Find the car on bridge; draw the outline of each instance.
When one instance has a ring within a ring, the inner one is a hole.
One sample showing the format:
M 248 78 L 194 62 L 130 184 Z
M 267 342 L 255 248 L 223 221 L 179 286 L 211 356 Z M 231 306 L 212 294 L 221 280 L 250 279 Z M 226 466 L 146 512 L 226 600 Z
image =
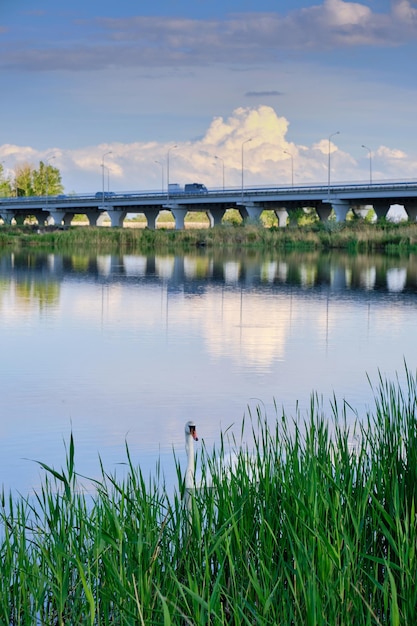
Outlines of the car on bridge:
M 184 193 L 193 194 L 207 194 L 208 192 L 207 188 L 204 184 L 198 183 L 188 183 L 190 184 L 185 184 L 184 189 Z
M 102 200 L 104 196 L 104 199 L 107 199 L 112 198 L 116 196 L 115 192 L 105 191 L 100 191 L 95 194 L 95 198 L 101 200 Z

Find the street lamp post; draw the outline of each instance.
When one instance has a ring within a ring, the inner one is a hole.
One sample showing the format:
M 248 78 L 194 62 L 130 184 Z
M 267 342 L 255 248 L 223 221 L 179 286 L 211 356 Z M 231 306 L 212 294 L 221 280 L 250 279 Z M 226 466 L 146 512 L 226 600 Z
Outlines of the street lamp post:
M 174 145 L 167 149 L 167 199 L 169 199 L 169 178 L 170 172 L 169 168 L 170 162 L 170 151 L 178 147 L 177 145 Z
M 225 188 L 225 170 L 224 159 L 218 156 L 215 156 L 215 159 L 221 161 L 222 165 L 222 178 L 223 192 Z
M 367 150 L 369 154 L 369 177 L 370 183 L 372 186 L 372 150 L 368 147 L 367 146 L 362 144 L 362 146 L 361 147 Z
M 112 154 L 112 151 L 110 150 L 102 155 L 102 161 L 101 165 L 102 169 L 102 203 L 104 206 L 105 198 L 105 184 L 104 180 L 105 180 L 104 170 L 105 166 L 104 164 L 104 160 L 107 155 Z
M 46 158 L 45 178 L 45 188 L 46 202 L 45 200 L 46 206 L 48 203 L 48 173 L 49 161 L 50 161 L 56 158 L 56 155 L 52 155 Z
M 340 131 L 336 131 L 336 132 L 330 135 L 328 139 L 328 193 L 330 193 L 330 189 L 331 167 L 331 138 L 336 135 L 340 134 Z
M 155 160 L 155 163 L 160 165 L 161 167 L 161 191 L 163 194 L 164 188 L 164 167 L 163 163 L 157 160 Z
M 244 145 L 247 143 L 252 141 L 252 138 L 250 138 L 242 142 L 241 149 L 241 187 L 242 203 L 243 201 L 244 179 Z
M 287 151 L 283 150 L 285 151 L 283 152 L 291 157 L 291 184 L 293 187 L 294 183 L 294 164 L 293 155 Z
M 106 169 L 107 175 L 107 193 L 109 193 L 110 187 L 109 183 L 110 169 L 108 166 L 104 166 L 105 171 Z

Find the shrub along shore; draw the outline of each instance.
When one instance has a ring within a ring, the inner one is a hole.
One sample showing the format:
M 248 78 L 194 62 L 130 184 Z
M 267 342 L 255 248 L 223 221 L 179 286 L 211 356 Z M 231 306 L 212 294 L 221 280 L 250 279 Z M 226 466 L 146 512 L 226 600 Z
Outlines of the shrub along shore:
M 36 227 L 0 226 L 0 248 L 16 248 L 27 247 L 63 249 L 76 246 L 80 248 L 96 249 L 103 252 L 117 248 L 120 252 L 148 251 L 155 250 L 160 251 L 177 249 L 188 250 L 198 248 L 210 248 L 283 250 L 342 250 L 354 253 L 378 253 L 393 254 L 417 252 L 417 223 L 392 223 L 382 220 L 374 225 L 363 221 L 357 220 L 345 223 L 327 222 L 316 222 L 310 225 L 281 228 L 250 224 L 233 226 L 226 224 L 212 228 L 187 228 L 183 230 L 174 230 L 170 228 L 159 228 L 155 230 L 144 228 L 118 228 L 75 226 L 65 229 L 47 227 L 40 230 Z
M 290 420 L 277 408 L 272 420 L 259 413 L 250 420 L 255 442 L 249 453 L 234 441 L 238 460 L 232 476 L 216 470 L 225 462 L 225 441 L 212 453 L 203 448 L 197 459 L 203 475 L 203 486 L 191 496 L 191 507 L 183 506 L 184 483 L 178 462 L 178 491 L 168 495 L 159 469 L 148 482 L 134 463 L 127 447 L 127 474 L 121 481 L 102 469 L 101 479 L 93 481 L 94 495 L 84 495 L 82 485 L 86 481 L 76 473 L 74 440 L 68 442 L 66 468 L 58 471 L 41 462 L 46 475 L 41 489 L 31 499 L 3 494 L 0 507 L 1 531 L 0 623 L 7 625 L 197 625 L 269 625 L 284 624 L 329 625 L 415 624 L 417 592 L 415 581 L 417 551 L 416 493 L 417 481 L 417 382 L 407 369 L 405 387 L 380 378 L 375 391 L 375 408 L 357 421 L 355 432 L 347 432 L 347 407 L 333 400 L 328 418 L 315 395 L 307 417 Z M 210 485 L 204 480 L 210 472 Z

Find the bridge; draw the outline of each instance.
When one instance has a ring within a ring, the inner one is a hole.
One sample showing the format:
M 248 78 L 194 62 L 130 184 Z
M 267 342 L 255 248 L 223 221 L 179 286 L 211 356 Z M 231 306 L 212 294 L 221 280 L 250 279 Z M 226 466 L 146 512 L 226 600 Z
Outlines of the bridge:
M 196 191 L 191 193 L 180 190 L 161 192 L 99 192 L 95 194 L 0 198 L 0 216 L 5 224 L 22 223 L 27 217 L 34 216 L 40 225 L 69 226 L 75 215 L 84 214 L 92 226 L 101 226 L 108 215 L 112 227 L 122 227 L 127 214 L 145 214 L 148 228 L 155 229 L 157 219 L 161 211 L 170 211 L 174 217 L 176 229 L 183 229 L 186 215 L 191 212 L 202 212 L 207 215 L 211 227 L 221 223 L 227 209 L 236 209 L 244 219 L 258 220 L 263 211 L 274 211 L 280 227 L 285 227 L 292 211 L 312 207 L 323 222 L 333 213 L 337 222 L 345 221 L 349 209 L 359 216 L 364 216 L 372 206 L 378 219 L 386 216 L 391 206 L 395 204 L 403 206 L 410 221 L 415 221 L 417 216 L 417 181 L 394 182 L 361 184 L 307 185 L 234 189 Z

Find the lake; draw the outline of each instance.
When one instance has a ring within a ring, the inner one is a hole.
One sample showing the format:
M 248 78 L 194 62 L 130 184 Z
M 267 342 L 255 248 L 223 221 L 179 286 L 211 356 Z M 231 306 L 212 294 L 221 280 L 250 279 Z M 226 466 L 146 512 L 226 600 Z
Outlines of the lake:
M 202 250 L 186 255 L 133 255 L 41 254 L 30 250 L 19 253 L 3 252 L 0 257 L 0 295 L 1 379 L 2 383 L 0 481 L 5 488 L 25 494 L 39 487 L 44 474 L 36 460 L 59 469 L 65 465 L 65 448 L 74 433 L 77 471 L 93 479 L 100 474 L 99 458 L 109 473 L 123 472 L 127 443 L 134 463 L 140 465 L 146 475 L 152 473 L 159 458 L 169 484 L 175 481 L 174 452 L 183 463 L 184 422 L 195 419 L 201 443 L 210 449 L 219 444 L 221 431 L 240 433 L 241 420 L 258 410 L 271 422 L 284 411 L 288 417 L 307 417 L 312 393 L 317 391 L 330 418 L 332 397 L 348 402 L 347 420 L 362 419 L 373 405 L 373 394 L 368 377 L 377 386 L 379 373 L 391 380 L 405 380 L 404 362 L 414 373 L 417 353 L 417 265 L 415 257 L 350 256 L 339 254 L 241 254 Z

